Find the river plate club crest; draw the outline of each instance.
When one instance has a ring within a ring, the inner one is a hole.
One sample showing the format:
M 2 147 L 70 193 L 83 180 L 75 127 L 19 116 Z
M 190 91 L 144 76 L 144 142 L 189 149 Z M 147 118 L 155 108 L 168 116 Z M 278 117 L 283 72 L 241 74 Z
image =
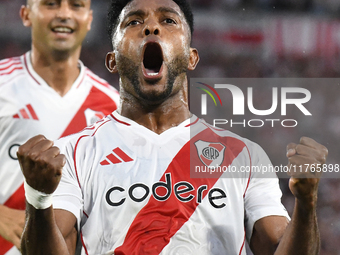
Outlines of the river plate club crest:
M 216 167 L 221 166 L 222 163 L 224 159 L 225 148 L 226 148 L 224 144 L 219 143 L 207 142 L 200 140 L 196 142 L 195 143 L 195 144 L 197 151 L 199 157 L 202 163 L 208 167 Z

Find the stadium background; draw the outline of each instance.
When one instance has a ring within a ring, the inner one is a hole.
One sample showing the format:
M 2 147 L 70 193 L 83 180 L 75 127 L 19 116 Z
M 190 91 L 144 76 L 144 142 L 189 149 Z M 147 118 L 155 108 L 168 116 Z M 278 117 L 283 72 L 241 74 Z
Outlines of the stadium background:
M 294 77 L 309 78 L 340 78 L 340 0 L 191 0 L 195 15 L 195 31 L 193 39 L 193 46 L 198 48 L 201 60 L 196 70 L 190 73 L 188 77 L 221 78 L 290 78 Z M 284 135 L 276 136 L 274 131 L 263 128 L 249 131 L 249 129 L 239 130 L 239 134 L 257 142 L 264 147 L 274 164 L 286 164 L 284 144 L 288 141 L 294 141 L 306 133 L 327 146 L 330 152 L 328 163 L 339 164 L 340 124 L 340 101 L 338 97 L 340 93 L 340 87 L 319 86 L 311 91 L 312 97 L 318 97 L 317 105 L 313 105 L 313 110 L 322 113 L 322 119 L 313 120 L 295 129 L 291 129 Z M 340 181 L 336 179 L 321 179 L 320 186 L 318 208 L 319 225 L 321 233 L 322 244 L 321 255 L 335 255 L 340 254 Z M 106 53 L 112 49 L 106 33 L 106 23 L 107 0 L 93 0 L 94 18 L 93 26 L 84 43 L 81 59 L 92 70 L 118 88 L 118 75 L 112 75 L 105 69 L 104 60 Z M 25 0 L 0 0 L 0 59 L 21 55 L 30 49 L 30 30 L 22 25 L 19 15 L 20 4 L 25 4 Z M 283 202 L 291 214 L 295 201 L 288 188 L 286 178 L 279 181 L 284 194 Z M 271 142 L 263 145 L 263 136 Z M 311 130 L 310 126 L 319 128 Z

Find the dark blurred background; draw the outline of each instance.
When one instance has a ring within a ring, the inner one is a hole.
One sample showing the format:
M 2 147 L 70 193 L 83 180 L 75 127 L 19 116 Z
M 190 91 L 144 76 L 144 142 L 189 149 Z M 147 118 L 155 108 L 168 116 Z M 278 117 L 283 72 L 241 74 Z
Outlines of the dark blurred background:
M 340 0 L 191 0 L 195 15 L 195 32 L 193 38 L 193 46 L 198 48 L 201 60 L 196 70 L 188 74 L 191 78 L 300 78 L 340 78 Z M 329 164 L 339 164 L 340 120 L 340 102 L 339 98 L 340 86 L 322 87 L 311 90 L 312 96 L 317 98 L 317 105 L 313 105 L 313 110 L 323 112 L 323 118 L 299 125 L 299 128 L 289 130 L 285 135 L 275 135 L 275 131 L 263 129 L 241 130 L 237 133 L 257 142 L 264 147 L 275 165 L 285 159 L 285 143 L 311 132 L 309 124 L 317 125 L 318 129 L 312 130 L 313 138 L 327 146 L 330 152 Z M 322 242 L 322 255 L 340 255 L 340 183 L 338 179 L 322 179 L 320 185 L 318 213 Z M 94 11 L 94 22 L 91 30 L 84 42 L 81 59 L 90 69 L 113 85 L 118 89 L 118 76 L 110 74 L 104 66 L 104 59 L 107 52 L 111 50 L 111 45 L 106 32 L 106 13 L 109 0 L 92 0 L 92 7 Z M 19 15 L 20 4 L 25 4 L 25 0 L 0 0 L 0 59 L 21 55 L 30 49 L 30 30 L 22 25 Z M 287 179 L 281 179 L 280 183 L 283 191 L 283 202 L 291 214 L 294 204 L 294 199 L 290 193 Z M 261 143 L 264 136 L 272 142 L 265 145 Z

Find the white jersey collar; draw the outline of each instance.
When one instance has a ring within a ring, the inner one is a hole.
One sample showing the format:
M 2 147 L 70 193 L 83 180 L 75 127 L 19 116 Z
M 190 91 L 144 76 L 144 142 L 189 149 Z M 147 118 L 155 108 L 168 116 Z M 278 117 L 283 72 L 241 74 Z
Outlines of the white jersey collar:
M 40 77 L 35 71 L 32 65 L 31 58 L 31 51 L 29 51 L 22 56 L 22 60 L 23 64 L 29 75 L 37 85 L 50 87 L 45 81 L 45 80 Z M 73 84 L 71 89 L 70 90 L 70 91 L 75 89 L 79 87 L 80 84 L 84 78 L 85 74 L 85 69 L 86 69 L 83 63 L 79 60 L 78 61 L 78 65 L 80 69 L 80 71 L 79 75 Z
M 130 119 L 119 114 L 116 109 L 111 115 L 112 118 L 119 123 L 123 125 L 130 126 L 138 126 L 146 129 L 149 130 L 145 127 Z M 191 126 L 197 123 L 199 119 L 198 118 L 196 115 L 192 115 L 191 117 L 185 120 L 177 126 L 169 129 L 160 134 L 161 135 L 165 133 L 170 130 L 177 129 L 186 128 Z M 151 129 L 150 132 L 154 133 Z

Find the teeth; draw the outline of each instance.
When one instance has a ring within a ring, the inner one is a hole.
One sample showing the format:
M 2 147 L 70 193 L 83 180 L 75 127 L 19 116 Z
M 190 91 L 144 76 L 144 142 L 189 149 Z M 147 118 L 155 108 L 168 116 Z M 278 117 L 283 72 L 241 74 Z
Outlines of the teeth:
M 63 33 L 70 33 L 73 31 L 69 28 L 63 27 L 57 27 L 53 29 L 53 31 Z
M 148 73 L 148 75 L 153 76 L 155 76 L 159 74 L 157 73 Z

